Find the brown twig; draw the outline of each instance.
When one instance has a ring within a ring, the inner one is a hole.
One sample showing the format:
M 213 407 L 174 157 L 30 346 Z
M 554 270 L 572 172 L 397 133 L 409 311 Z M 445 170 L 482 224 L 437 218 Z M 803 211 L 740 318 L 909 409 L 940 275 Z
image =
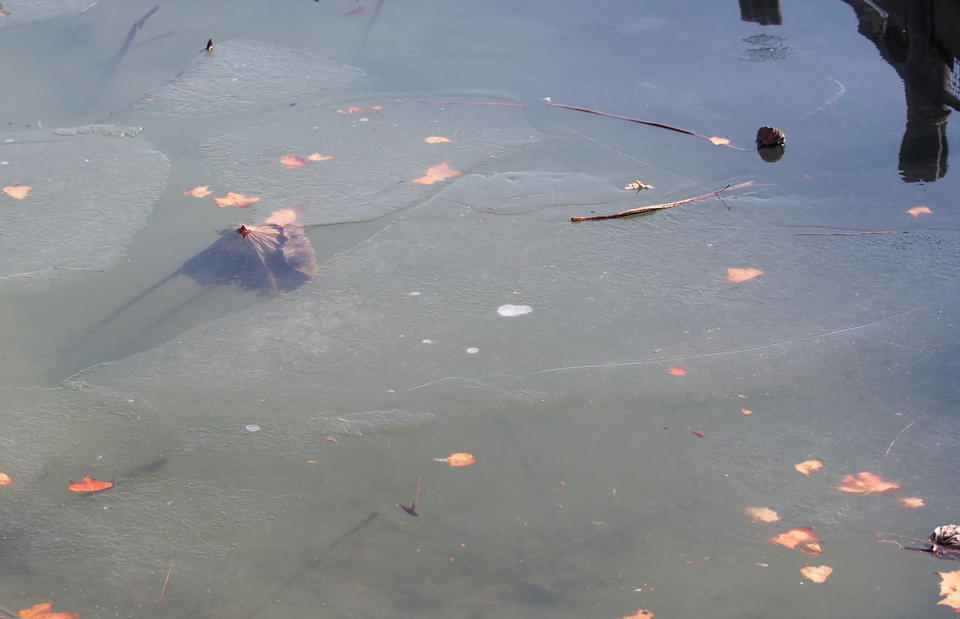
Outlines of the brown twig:
M 719 190 L 714 191 L 691 198 L 668 203 L 646 206 L 619 212 L 613 214 L 582 217 L 572 217 L 571 222 L 594 221 L 627 217 L 666 209 L 717 196 L 723 193 L 740 189 L 753 185 L 755 181 L 749 181 L 732 186 L 729 185 Z
M 895 444 L 900 437 L 902 435 L 913 425 L 921 418 L 918 417 L 913 420 L 902 429 L 895 437 L 891 442 L 888 447 L 885 453 L 884 457 L 889 456 Z
M 888 231 L 873 231 L 851 232 L 816 233 L 795 233 L 799 236 L 849 236 L 872 235 L 895 234 L 905 234 L 909 231 L 901 231 L 892 230 Z
M 623 120 L 630 122 L 656 127 L 704 139 L 718 145 L 726 145 L 739 150 L 744 150 L 742 148 L 730 145 L 728 140 L 718 140 L 698 133 L 694 131 L 658 122 L 644 120 L 626 116 L 604 112 L 589 108 L 557 103 L 547 100 L 546 104 L 550 106 L 593 114 L 605 117 Z
M 168 584 L 174 565 L 174 559 L 171 559 L 167 569 L 163 580 L 161 589 L 159 595 L 160 600 L 164 597 Z

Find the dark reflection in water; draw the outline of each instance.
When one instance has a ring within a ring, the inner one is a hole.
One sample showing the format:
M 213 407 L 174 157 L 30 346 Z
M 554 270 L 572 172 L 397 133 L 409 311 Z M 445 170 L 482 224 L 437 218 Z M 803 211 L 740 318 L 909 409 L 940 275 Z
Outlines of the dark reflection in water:
M 858 31 L 875 44 L 881 56 L 897 71 L 904 83 L 907 108 L 907 120 L 899 154 L 899 168 L 904 182 L 934 182 L 947 174 L 948 154 L 946 131 L 950 108 L 960 109 L 960 4 L 952 0 L 842 0 L 853 8 L 859 21 Z M 740 0 L 741 19 L 763 25 L 782 25 L 779 0 Z

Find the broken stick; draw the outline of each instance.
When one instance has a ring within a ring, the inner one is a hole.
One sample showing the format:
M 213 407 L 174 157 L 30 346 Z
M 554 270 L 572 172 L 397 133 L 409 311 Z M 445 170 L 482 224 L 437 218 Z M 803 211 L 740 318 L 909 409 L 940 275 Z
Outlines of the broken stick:
M 733 186 L 729 185 L 721 189 L 691 198 L 668 203 L 646 206 L 607 215 L 601 215 L 581 217 L 571 217 L 571 222 L 594 221 L 627 217 L 666 209 L 717 196 L 723 193 L 740 189 L 753 185 L 755 181 L 748 181 Z

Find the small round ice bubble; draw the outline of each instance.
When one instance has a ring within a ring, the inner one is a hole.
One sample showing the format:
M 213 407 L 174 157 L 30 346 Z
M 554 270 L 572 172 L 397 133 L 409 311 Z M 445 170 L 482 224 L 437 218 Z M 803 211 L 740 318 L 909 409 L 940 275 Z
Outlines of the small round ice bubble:
M 520 305 L 506 304 L 501 306 L 497 310 L 498 314 L 505 317 L 512 317 L 519 316 L 531 313 L 534 309 L 528 305 Z
M 245 426 L 246 430 L 250 432 L 257 432 L 261 429 L 259 425 L 255 424 L 249 424 Z
M 479 348 L 475 347 L 470 347 L 465 350 L 469 354 L 476 354 L 479 352 Z

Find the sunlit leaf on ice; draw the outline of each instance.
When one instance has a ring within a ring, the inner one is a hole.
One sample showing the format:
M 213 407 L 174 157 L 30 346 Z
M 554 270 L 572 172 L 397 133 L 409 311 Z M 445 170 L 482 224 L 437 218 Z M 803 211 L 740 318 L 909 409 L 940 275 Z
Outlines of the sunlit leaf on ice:
M 898 502 L 905 507 L 911 509 L 916 509 L 925 506 L 925 502 L 923 498 L 917 497 L 903 497 L 899 499 L 898 498 Z
M 688 372 L 688 365 L 682 364 L 669 368 L 667 371 L 668 374 L 675 376 L 685 376 Z
M 870 472 L 861 472 L 856 475 L 846 475 L 841 484 L 835 489 L 845 492 L 863 494 L 892 492 L 903 488 L 900 484 L 885 480 L 880 476 Z
M 10 476 L 5 473 L 0 473 L 0 486 L 3 486 L 8 485 L 12 483 L 12 478 L 11 480 Z
M 937 572 L 941 578 L 940 587 L 940 595 L 945 597 L 937 603 L 941 605 L 947 606 L 960 613 L 960 570 L 948 572 Z
M 115 483 L 98 480 L 92 477 L 85 475 L 80 482 L 72 481 L 68 484 L 68 490 L 75 492 L 95 492 L 107 489 L 113 487 Z
M 2 191 L 12 198 L 19 200 L 24 200 L 29 194 L 32 188 L 32 187 L 24 185 L 12 185 L 3 187 Z
M 298 168 L 306 166 L 308 164 L 305 160 L 294 154 L 284 154 L 280 159 L 281 164 L 289 168 Z
M 427 185 L 432 184 L 461 175 L 461 172 L 451 168 L 449 162 L 441 162 L 428 168 L 423 176 L 412 179 L 410 182 Z
M 727 138 L 715 137 L 708 137 L 709 141 L 715 145 L 730 145 L 731 141 Z
M 451 141 L 449 138 L 441 136 L 427 136 L 423 141 L 429 144 L 448 143 Z
M 197 198 L 201 198 L 205 197 L 209 195 L 214 192 L 209 190 L 209 185 L 205 185 L 203 186 L 199 186 L 189 189 L 184 192 L 184 195 L 189 195 Z
M 823 565 L 815 566 L 809 565 L 801 568 L 802 575 L 809 580 L 816 583 L 823 583 L 829 578 L 833 571 L 833 568 L 827 565 Z
M 285 113 L 237 131 L 209 137 L 200 147 L 201 154 L 211 167 L 220 187 L 254 188 L 263 201 L 254 207 L 264 217 L 266 209 L 277 205 L 296 206 L 302 225 L 371 220 L 420 202 L 431 193 L 437 193 L 450 184 L 437 182 L 427 185 L 410 182 L 415 171 L 437 160 L 437 145 L 426 144 L 422 137 L 443 131 L 451 134 L 459 129 L 460 139 L 441 145 L 444 159 L 457 162 L 456 168 L 475 166 L 491 157 L 513 152 L 535 141 L 536 132 L 521 114 L 504 116 L 489 108 L 458 106 L 442 110 L 411 97 L 405 103 L 392 103 L 390 118 L 375 114 L 363 122 L 354 115 L 309 112 Z M 336 162 L 320 163 L 322 174 L 304 173 L 308 168 L 279 171 L 276 164 L 283 155 L 292 153 L 304 160 L 322 162 L 336 155 Z M 378 99 L 372 99 L 365 107 L 376 107 Z
M 765 523 L 775 522 L 780 520 L 779 514 L 774 510 L 767 507 L 746 507 L 745 512 L 752 522 L 767 522 Z
M 753 268 L 736 268 L 732 267 L 727 269 L 727 273 L 726 280 L 735 283 L 741 283 L 755 278 L 765 273 L 761 270 Z
M 819 554 L 823 551 L 820 545 L 822 539 L 814 533 L 812 527 L 797 527 L 768 540 L 766 544 L 776 544 L 810 554 Z
M 345 108 L 339 108 L 335 111 L 342 114 L 357 114 L 369 112 L 374 111 L 379 111 L 383 109 L 383 106 L 379 105 L 373 105 L 368 107 L 356 106 L 348 106 Z
M 169 166 L 167 158 L 141 137 L 119 138 L 90 134 L 62 137 L 42 132 L 26 133 L 3 139 L 4 176 L 16 178 L 42 178 L 44 183 L 35 185 L 26 203 L 32 208 L 3 208 L 4 194 L 0 194 L 0 291 L 14 286 L 19 291 L 41 291 L 57 280 L 84 277 L 86 272 L 109 269 L 123 257 L 127 246 L 144 225 L 166 183 Z M 42 231 L 42 238 L 24 231 Z
M 814 472 L 823 468 L 823 462 L 813 459 L 794 464 L 794 469 L 803 474 L 809 476 Z
M 54 612 L 52 608 L 55 603 L 51 601 L 37 604 L 27 609 L 22 609 L 18 611 L 19 619 L 76 619 L 81 614 L 71 613 Z
M 745 416 L 753 415 L 753 411 L 749 409 L 743 408 L 741 410 L 741 414 Z
M 657 613 L 640 608 L 636 613 L 631 615 L 623 616 L 622 619 L 651 619 L 657 615 Z
M 287 49 L 264 43 L 232 39 L 217 43 L 216 53 L 209 54 L 201 50 L 184 70 L 162 85 L 149 92 L 136 106 L 140 110 L 187 116 L 198 116 L 241 111 L 292 100 L 305 96 L 341 88 L 362 78 L 364 74 L 357 69 L 300 51 Z
M 0 27 L 20 25 L 32 22 L 43 21 L 68 17 L 79 14 L 98 5 L 98 1 L 84 0 L 4 0 L 0 14 Z
M 436 461 L 445 462 L 452 467 L 464 467 L 472 465 L 476 462 L 476 457 L 469 453 L 463 452 L 455 452 L 444 458 L 437 458 Z
M 261 197 L 248 196 L 238 193 L 232 192 L 228 192 L 225 196 L 213 198 L 217 206 L 222 208 L 227 207 L 234 207 L 243 208 L 248 207 L 253 204 L 260 201 Z
M 909 209 L 905 212 L 915 217 L 925 214 L 932 214 L 932 210 L 928 206 L 923 205 L 919 206 L 916 206 Z

